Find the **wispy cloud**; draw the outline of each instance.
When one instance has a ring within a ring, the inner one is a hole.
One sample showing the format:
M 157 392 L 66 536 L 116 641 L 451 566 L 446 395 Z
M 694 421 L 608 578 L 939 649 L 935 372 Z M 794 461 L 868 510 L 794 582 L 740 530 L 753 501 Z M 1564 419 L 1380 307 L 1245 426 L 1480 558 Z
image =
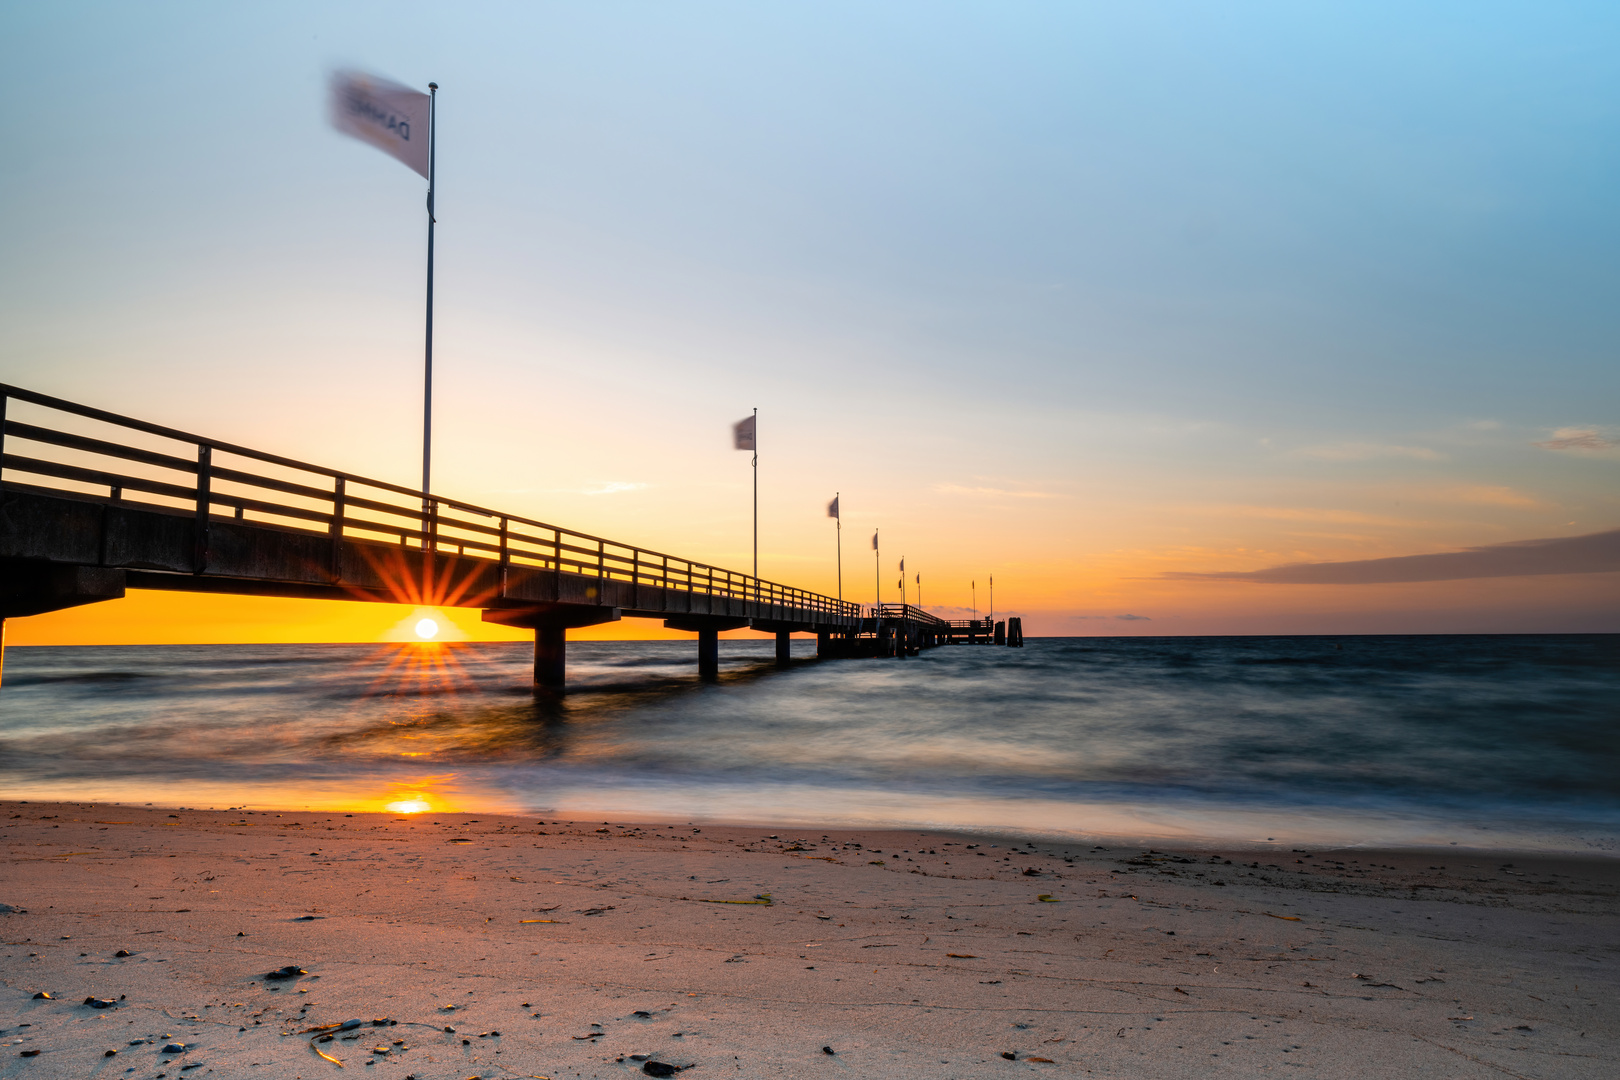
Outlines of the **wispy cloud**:
M 1204 512 L 1220 515 L 1334 524 L 1388 527 L 1412 527 L 1422 525 L 1421 520 L 1387 515 L 1372 514 L 1356 511 L 1321 508 L 1230 504 L 1219 506 L 1198 508 Z
M 1293 564 L 1246 572 L 1167 572 L 1161 578 L 1186 581 L 1245 581 L 1266 584 L 1382 584 L 1620 571 L 1620 528 L 1576 537 L 1537 539 L 1482 546 L 1451 552 L 1340 562 Z
M 1061 494 L 1031 490 L 1016 490 L 991 487 L 974 487 L 952 484 L 936 484 L 933 489 L 941 494 L 968 495 L 986 497 L 1027 498 L 1041 499 L 1062 498 Z
M 1151 617 L 1142 616 L 1133 614 L 1118 614 L 1114 615 L 1069 615 L 1069 619 L 1078 621 L 1091 620 L 1145 621 L 1152 621 Z
M 1539 500 L 1505 486 L 1477 485 L 1471 485 L 1452 489 L 1442 492 L 1440 496 L 1458 502 L 1480 505 L 1499 506 L 1521 508 L 1538 508 L 1546 505 Z
M 1445 460 L 1445 455 L 1428 447 L 1356 442 L 1345 442 L 1297 448 L 1293 453 L 1300 456 L 1332 461 L 1362 461 L 1383 458 L 1404 458 L 1429 461 Z
M 1620 443 L 1596 429 L 1566 427 L 1555 430 L 1549 439 L 1533 443 L 1536 447 L 1556 451 L 1601 451 L 1618 447 Z

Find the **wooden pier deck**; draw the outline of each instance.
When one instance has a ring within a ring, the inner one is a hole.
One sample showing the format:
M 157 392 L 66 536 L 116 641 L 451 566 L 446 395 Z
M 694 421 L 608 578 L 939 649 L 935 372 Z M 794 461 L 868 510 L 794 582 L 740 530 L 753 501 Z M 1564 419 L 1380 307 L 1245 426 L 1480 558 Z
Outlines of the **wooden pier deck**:
M 631 617 L 660 619 L 664 626 L 697 634 L 700 676 L 717 676 L 719 631 L 748 627 L 776 634 L 778 662 L 786 664 L 791 633 L 814 632 L 822 655 L 856 655 L 862 636 L 898 655 L 951 640 L 951 625 L 917 608 L 891 604 L 873 608 L 634 545 L 149 423 L 0 383 L 0 635 L 6 620 L 122 597 L 127 589 L 174 590 L 479 608 L 487 621 L 534 630 L 536 685 L 558 689 L 565 681 L 565 630 Z

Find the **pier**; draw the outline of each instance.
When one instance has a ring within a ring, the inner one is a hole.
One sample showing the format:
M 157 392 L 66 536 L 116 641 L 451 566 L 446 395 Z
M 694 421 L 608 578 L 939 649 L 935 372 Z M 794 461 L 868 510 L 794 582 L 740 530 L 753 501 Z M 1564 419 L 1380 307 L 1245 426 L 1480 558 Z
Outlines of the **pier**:
M 884 604 L 872 607 L 480 506 L 168 428 L 0 383 L 0 649 L 5 621 L 123 597 L 128 588 L 478 608 L 484 620 L 534 632 L 534 685 L 556 691 L 566 683 L 566 630 L 629 618 L 647 618 L 696 636 L 699 677 L 718 678 L 718 633 L 743 627 L 775 634 L 777 664 L 788 665 L 793 632 L 815 633 L 820 656 L 890 656 L 902 658 L 947 643 L 989 643 L 1002 635 L 998 628 L 967 630 L 913 606 Z

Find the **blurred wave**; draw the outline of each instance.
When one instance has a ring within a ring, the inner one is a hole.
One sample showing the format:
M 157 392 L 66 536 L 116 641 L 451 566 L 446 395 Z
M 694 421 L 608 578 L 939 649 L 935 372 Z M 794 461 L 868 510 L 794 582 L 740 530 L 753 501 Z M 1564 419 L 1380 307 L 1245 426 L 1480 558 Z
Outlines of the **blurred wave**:
M 406 789 L 435 807 L 766 821 L 839 822 L 1243 842 L 1444 843 L 1620 852 L 1620 739 L 1616 732 L 1620 637 L 1578 636 L 1038 639 L 1023 649 L 939 648 L 914 659 L 829 661 L 775 671 L 772 641 L 723 641 L 721 683 L 698 683 L 693 645 L 680 642 L 572 642 L 567 697 L 536 700 L 529 687 L 530 648 L 520 644 L 12 648 L 0 700 L 0 780 L 12 798 L 75 797 L 178 804 L 378 808 Z M 814 643 L 795 642 L 796 656 L 809 660 Z

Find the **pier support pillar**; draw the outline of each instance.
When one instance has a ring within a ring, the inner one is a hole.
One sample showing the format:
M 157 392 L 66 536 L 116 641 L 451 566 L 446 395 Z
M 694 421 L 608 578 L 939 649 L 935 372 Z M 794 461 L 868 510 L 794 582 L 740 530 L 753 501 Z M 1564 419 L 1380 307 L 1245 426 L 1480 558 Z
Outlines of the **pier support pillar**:
M 562 690 L 566 681 L 566 628 L 562 626 L 544 625 L 534 628 L 535 642 L 533 680 L 534 686 L 554 690 Z
M 785 631 L 777 631 L 775 635 L 775 660 L 777 668 L 785 668 L 791 666 L 791 632 Z
M 831 654 L 831 633 L 827 631 L 817 631 L 817 658 L 828 658 Z M 0 637 L 0 648 L 3 648 L 3 637 Z
M 736 617 L 699 615 L 679 615 L 666 619 L 663 624 L 666 628 L 698 633 L 698 663 L 700 679 L 707 682 L 718 681 L 718 633 L 750 626 L 750 619 Z
M 566 677 L 566 629 L 595 625 L 621 618 L 621 609 L 591 605 L 548 604 L 517 607 L 485 609 L 481 618 L 487 622 L 530 629 L 534 630 L 535 642 L 533 681 L 536 689 L 559 694 L 564 689 Z
M 718 631 L 713 629 L 701 629 L 698 633 L 698 664 L 700 680 L 707 682 L 718 681 Z

